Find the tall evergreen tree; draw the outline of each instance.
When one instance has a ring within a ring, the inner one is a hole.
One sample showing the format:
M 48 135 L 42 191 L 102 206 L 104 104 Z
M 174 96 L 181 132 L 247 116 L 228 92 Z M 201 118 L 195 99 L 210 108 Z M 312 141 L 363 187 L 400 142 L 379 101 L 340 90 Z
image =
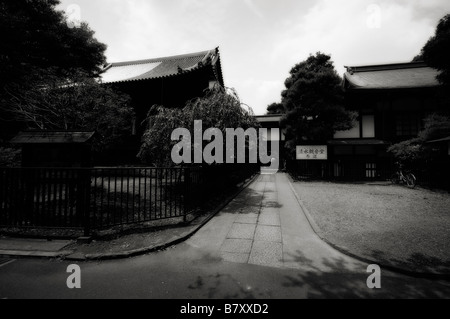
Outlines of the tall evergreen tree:
M 131 132 L 133 111 L 128 97 L 95 80 L 106 61 L 105 55 L 106 45 L 95 39 L 94 33 L 85 22 L 76 27 L 69 22 L 64 12 L 57 10 L 58 0 L 14 0 L 16 1 L 0 1 L 0 32 L 2 36 L 2 43 L 0 47 L 0 140 L 6 141 L 17 133 L 19 129 L 86 130 L 96 130 L 100 138 L 96 144 L 96 149 L 100 150 L 115 142 L 125 132 Z
M 59 75 L 69 76 L 75 70 L 83 70 L 88 76 L 97 76 L 106 60 L 105 55 L 106 45 L 97 41 L 94 37 L 94 33 L 85 22 L 78 27 L 69 24 L 64 12 L 56 10 L 59 0 L 16 0 L 14 1 L 0 1 L 0 31 L 2 35 L 2 44 L 0 48 L 0 74 L 2 74 L 0 81 L 1 88 L 15 84 L 24 85 L 29 82 L 32 86 L 36 81 L 40 82 L 47 71 L 51 70 Z
M 434 36 L 431 37 L 424 46 L 421 51 L 420 56 L 429 66 L 435 68 L 440 71 L 438 78 L 440 83 L 446 86 L 450 85 L 450 13 L 441 18 L 437 26 Z
M 428 141 L 450 136 L 450 58 L 450 14 L 446 14 L 439 22 L 436 28 L 435 33 L 426 43 L 421 50 L 420 54 L 415 57 L 412 61 L 425 61 L 427 65 L 440 71 L 437 79 L 441 85 L 436 91 L 437 97 L 436 101 L 440 104 L 440 112 L 429 114 L 424 120 L 424 129 L 419 133 L 417 137 L 392 145 L 388 150 L 398 159 L 404 162 L 415 164 L 431 158 L 430 146 L 425 143 Z
M 341 85 L 342 80 L 334 68 L 333 63 L 329 55 L 319 52 L 314 55 L 310 55 L 308 59 L 295 65 L 290 72 L 290 76 L 286 79 L 285 84 L 286 89 L 282 93 L 282 104 L 287 114 L 282 118 L 282 123 L 286 128 L 286 147 L 293 155 L 295 151 L 296 145 L 307 143 L 324 143 L 333 136 L 336 131 L 350 129 L 352 126 L 355 114 L 346 110 L 343 104 L 343 90 Z

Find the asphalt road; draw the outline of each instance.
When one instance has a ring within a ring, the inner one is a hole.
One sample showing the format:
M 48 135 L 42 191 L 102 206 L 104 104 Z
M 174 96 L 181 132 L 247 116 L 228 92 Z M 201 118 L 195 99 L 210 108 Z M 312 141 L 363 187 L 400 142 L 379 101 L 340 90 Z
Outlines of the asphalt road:
M 259 299 L 282 298 L 450 298 L 450 283 L 446 282 L 408 277 L 381 270 L 381 289 L 369 289 L 366 284 L 367 277 L 371 274 L 364 269 L 348 271 L 345 264 L 337 261 L 330 265 L 331 271 L 320 271 L 263 266 L 245 263 L 227 262 L 191 245 L 187 242 L 165 251 L 123 260 L 78 263 L 81 271 L 81 288 L 68 289 L 66 281 L 70 274 L 66 272 L 71 262 L 55 260 L 23 259 L 13 260 L 0 265 L 0 298 L 53 298 L 127 298 L 202 299 L 255 298 Z

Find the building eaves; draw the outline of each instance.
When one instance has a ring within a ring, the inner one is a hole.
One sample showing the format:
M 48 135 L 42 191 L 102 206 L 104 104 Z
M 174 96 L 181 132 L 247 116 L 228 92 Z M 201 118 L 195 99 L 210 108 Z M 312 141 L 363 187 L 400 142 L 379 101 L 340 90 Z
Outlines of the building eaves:
M 23 131 L 18 133 L 9 143 L 16 144 L 72 144 L 85 143 L 94 137 L 95 133 L 94 131 Z
M 404 64 L 399 64 L 372 66 L 347 67 L 348 72 L 344 73 L 344 87 L 347 89 L 398 89 L 419 88 L 438 87 L 439 83 L 436 78 L 440 71 L 427 66 L 423 63 L 402 63 Z
M 103 83 L 112 83 L 136 81 L 142 80 L 172 77 L 202 69 L 203 68 L 212 66 L 216 77 L 223 86 L 223 80 L 221 77 L 220 57 L 218 48 L 212 50 L 180 55 L 142 60 L 112 63 L 105 67 L 104 72 L 101 76 Z

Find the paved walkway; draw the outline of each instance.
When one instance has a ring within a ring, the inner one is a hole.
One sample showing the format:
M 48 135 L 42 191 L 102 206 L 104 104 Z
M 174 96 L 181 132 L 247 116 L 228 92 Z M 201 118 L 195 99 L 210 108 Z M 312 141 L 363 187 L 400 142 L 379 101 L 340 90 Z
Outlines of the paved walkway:
M 213 255 L 218 255 L 225 260 L 231 262 L 255 264 L 274 267 L 299 268 L 309 270 L 325 271 L 330 270 L 330 261 L 333 260 L 333 268 L 338 260 L 347 270 L 357 269 L 362 270 L 363 264 L 335 250 L 321 240 L 312 229 L 295 196 L 286 174 L 279 173 L 268 175 L 261 175 L 195 235 L 187 241 L 189 245 L 207 251 Z

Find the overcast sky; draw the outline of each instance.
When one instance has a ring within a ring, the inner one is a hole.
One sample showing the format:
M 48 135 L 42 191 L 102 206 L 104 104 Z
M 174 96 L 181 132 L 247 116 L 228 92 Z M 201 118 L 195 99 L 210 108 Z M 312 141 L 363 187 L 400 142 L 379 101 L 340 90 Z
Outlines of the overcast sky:
M 108 62 L 115 62 L 182 54 L 208 50 L 219 46 L 225 85 L 236 89 L 242 101 L 250 106 L 256 114 L 264 114 L 268 104 L 280 101 L 280 94 L 290 69 L 297 63 L 318 51 L 330 54 L 338 73 L 342 76 L 345 70 L 344 66 L 398 62 L 408 62 L 417 54 L 434 31 L 439 19 L 450 12 L 450 0 L 386 0 L 382 1 L 366 0 L 169 0 L 62 0 L 59 9 L 66 11 L 70 19 L 77 18 L 87 22 L 96 33 L 96 38 L 108 46 L 106 53 Z

